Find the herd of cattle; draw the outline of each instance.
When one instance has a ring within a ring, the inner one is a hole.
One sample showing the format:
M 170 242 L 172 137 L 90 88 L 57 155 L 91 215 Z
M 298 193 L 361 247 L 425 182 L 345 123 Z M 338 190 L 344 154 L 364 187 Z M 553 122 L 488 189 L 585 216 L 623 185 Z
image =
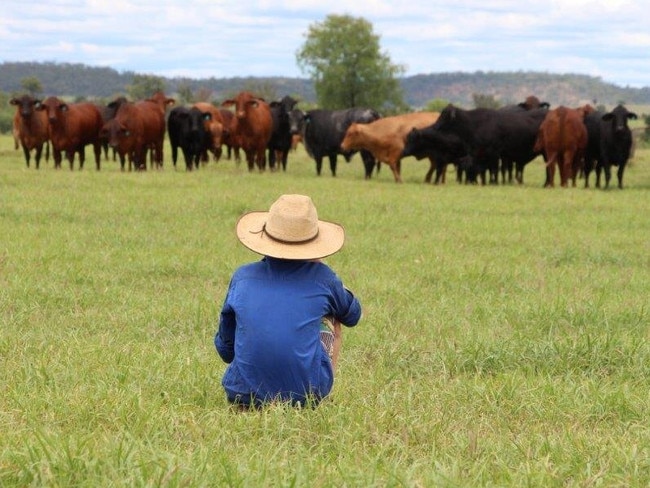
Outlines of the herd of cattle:
M 44 147 L 48 158 L 51 143 L 55 168 L 60 168 L 64 152 L 72 170 L 76 152 L 82 169 L 85 160 L 84 147 L 92 144 L 97 170 L 103 153 L 107 159 L 109 147 L 119 159 L 122 169 L 146 170 L 148 156 L 150 167 L 162 168 L 164 136 L 168 132 L 175 168 L 180 147 L 187 170 L 195 169 L 212 154 L 218 161 L 225 145 L 229 156 L 244 153 L 249 170 L 265 170 L 267 161 L 271 170 L 286 170 L 288 155 L 296 140 L 301 140 L 311 158 L 315 159 L 317 175 L 321 174 L 323 158 L 328 158 L 332 175 L 336 175 L 337 156 L 341 155 L 348 161 L 357 151 L 361 155 L 367 180 L 381 163 L 389 165 L 396 182 L 401 182 L 401 159 L 408 156 L 431 161 L 425 180 L 444 184 L 447 165 L 455 164 L 458 181 L 486 184 L 512 181 L 523 183 L 524 165 L 541 155 L 546 163 L 546 186 L 553 186 L 556 166 L 559 170 L 561 186 L 576 185 L 577 176 L 582 174 L 588 187 L 590 173 L 595 170 L 597 188 L 604 171 L 604 186 L 609 187 L 612 166 L 617 166 L 618 186 L 622 189 L 624 169 L 631 152 L 632 136 L 627 121 L 638 117 L 621 105 L 606 114 L 588 105 L 577 108 L 558 107 L 552 110 L 549 104 L 531 96 L 522 103 L 497 109 L 481 108 L 466 110 L 450 104 L 441 112 L 417 112 L 383 117 L 371 108 L 303 111 L 295 108 L 297 101 L 289 96 L 270 103 L 244 90 L 234 98 L 223 101 L 220 107 L 207 103 L 173 107 L 175 100 L 160 92 L 145 100 L 132 102 L 120 97 L 104 106 L 89 102 L 67 103 L 54 96 L 41 100 L 25 95 L 10 100 L 16 107 L 13 126 L 16 148 L 22 146 L 28 168 L 33 151 L 38 169 Z

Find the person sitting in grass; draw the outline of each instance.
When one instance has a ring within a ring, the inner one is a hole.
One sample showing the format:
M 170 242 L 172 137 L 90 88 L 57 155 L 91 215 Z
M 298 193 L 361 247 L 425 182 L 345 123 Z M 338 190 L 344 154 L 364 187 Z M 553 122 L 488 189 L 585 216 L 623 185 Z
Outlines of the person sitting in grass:
M 341 323 L 350 327 L 356 325 L 361 317 L 361 304 L 330 267 L 320 260 L 339 251 L 344 243 L 345 235 L 343 227 L 335 223 L 319 220 L 316 208 L 310 197 L 302 195 L 283 195 L 266 211 L 249 212 L 240 217 L 236 226 L 237 238 L 249 249 L 264 256 L 261 260 L 241 266 L 233 273 L 222 309 L 218 328 L 214 341 L 219 356 L 228 364 L 222 380 L 228 402 L 240 408 L 259 407 L 272 402 L 285 402 L 295 405 L 316 405 L 331 392 L 341 343 Z

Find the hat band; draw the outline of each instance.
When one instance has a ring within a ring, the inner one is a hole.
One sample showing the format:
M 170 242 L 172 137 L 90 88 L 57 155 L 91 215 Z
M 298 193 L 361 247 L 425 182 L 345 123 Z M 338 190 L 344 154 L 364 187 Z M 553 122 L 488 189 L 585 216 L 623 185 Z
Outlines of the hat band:
M 278 238 L 269 233 L 266 229 L 266 222 L 260 231 L 249 231 L 250 233 L 255 234 L 260 234 L 266 235 L 274 241 L 284 244 L 304 244 L 313 241 L 318 237 L 319 233 L 318 228 L 314 236 L 306 239 L 296 241 L 295 239 L 291 241 Z

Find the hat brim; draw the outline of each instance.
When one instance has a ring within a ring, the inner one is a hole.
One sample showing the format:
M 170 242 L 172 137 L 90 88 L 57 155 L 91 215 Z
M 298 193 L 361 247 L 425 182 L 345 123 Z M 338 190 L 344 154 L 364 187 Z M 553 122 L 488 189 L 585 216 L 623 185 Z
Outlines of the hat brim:
M 241 243 L 251 250 L 259 254 L 276 258 L 296 260 L 319 259 L 334 254 L 342 248 L 345 238 L 344 228 L 336 223 L 318 220 L 319 231 L 317 236 L 308 242 L 298 243 L 288 243 L 275 240 L 262 230 L 268 218 L 269 212 L 255 211 L 244 214 L 240 217 L 236 226 L 236 234 Z

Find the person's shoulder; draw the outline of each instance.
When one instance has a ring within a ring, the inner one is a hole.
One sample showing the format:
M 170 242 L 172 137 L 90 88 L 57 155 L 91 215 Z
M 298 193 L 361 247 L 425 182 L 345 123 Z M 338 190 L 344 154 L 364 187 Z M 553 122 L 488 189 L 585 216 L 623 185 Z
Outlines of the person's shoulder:
M 259 260 L 261 261 L 256 261 L 244 264 L 238 267 L 235 271 L 233 276 L 237 278 L 241 278 L 255 274 L 265 267 L 265 264 L 263 260 Z
M 314 264 L 314 268 L 317 270 L 318 274 L 324 278 L 331 280 L 338 280 L 338 276 L 334 270 L 334 269 L 325 263 L 321 262 L 317 262 L 312 264 Z

